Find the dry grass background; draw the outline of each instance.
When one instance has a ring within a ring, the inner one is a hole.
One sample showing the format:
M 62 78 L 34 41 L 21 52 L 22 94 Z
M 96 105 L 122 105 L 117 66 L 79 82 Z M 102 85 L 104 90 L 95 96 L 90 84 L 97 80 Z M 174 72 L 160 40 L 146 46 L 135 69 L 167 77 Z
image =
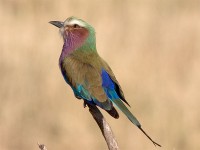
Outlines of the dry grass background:
M 106 149 L 106 145 L 99 130 L 87 109 L 83 108 L 81 101 L 75 99 L 71 90 L 65 83 L 58 67 L 58 59 L 62 46 L 62 40 L 58 33 L 58 29 L 47 23 L 51 20 L 64 20 L 70 16 L 76 16 L 88 21 L 96 28 L 97 36 L 97 45 L 99 53 L 112 67 L 123 89 L 127 99 L 132 106 L 131 110 L 138 118 L 147 132 L 166 150 L 179 150 L 200 149 L 200 111 L 199 107 L 200 103 L 200 18 L 200 1 L 196 0 L 129 0 L 125 1 L 115 0 L 108 1 L 104 0 L 73 1 L 61 0 L 54 1 L 40 0 L 0 0 L 0 7 L 0 129 L 0 150 L 13 150 L 38 149 L 37 142 L 45 143 L 50 150 L 78 149 L 97 150 Z M 156 149 L 146 137 L 121 114 L 120 120 L 116 120 L 104 113 L 114 132 L 122 150 L 134 149 L 139 150 Z

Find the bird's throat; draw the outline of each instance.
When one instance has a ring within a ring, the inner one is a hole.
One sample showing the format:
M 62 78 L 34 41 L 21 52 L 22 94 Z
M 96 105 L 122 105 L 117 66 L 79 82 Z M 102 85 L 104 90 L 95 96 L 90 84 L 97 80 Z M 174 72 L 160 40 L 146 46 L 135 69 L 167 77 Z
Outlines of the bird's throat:
M 59 61 L 60 63 L 68 56 L 73 53 L 77 53 L 85 55 L 83 54 L 85 53 L 96 52 L 96 45 L 95 36 L 89 36 L 89 33 L 86 31 L 82 32 L 74 33 L 68 33 L 66 38 L 64 38 L 64 42 L 62 50 Z

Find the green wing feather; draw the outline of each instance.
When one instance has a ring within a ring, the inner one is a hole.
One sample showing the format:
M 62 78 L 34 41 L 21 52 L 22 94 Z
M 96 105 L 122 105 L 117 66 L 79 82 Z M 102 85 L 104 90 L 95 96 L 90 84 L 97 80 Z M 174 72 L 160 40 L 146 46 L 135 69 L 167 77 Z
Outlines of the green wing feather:
M 111 101 L 109 101 L 105 92 L 102 86 L 101 72 L 100 65 L 98 58 L 99 56 L 94 53 L 95 54 L 91 55 L 87 54 L 84 58 L 83 53 L 81 58 L 80 55 L 71 55 L 65 58 L 63 62 L 62 61 L 62 66 L 66 73 L 70 84 L 72 88 L 79 90 L 80 90 L 83 99 L 92 100 L 92 99 L 97 102 L 99 106 L 106 110 L 110 110 L 112 109 L 112 105 Z M 87 60 L 90 59 L 90 61 Z M 96 59 L 95 60 L 95 61 L 92 60 Z

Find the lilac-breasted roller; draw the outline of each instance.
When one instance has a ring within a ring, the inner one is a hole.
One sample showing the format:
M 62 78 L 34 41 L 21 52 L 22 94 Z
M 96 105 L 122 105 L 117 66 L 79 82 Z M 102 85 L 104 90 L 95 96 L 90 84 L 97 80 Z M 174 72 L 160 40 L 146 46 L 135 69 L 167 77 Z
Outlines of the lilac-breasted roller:
M 63 38 L 64 42 L 61 54 L 59 60 L 59 65 L 63 76 L 66 82 L 69 84 L 73 91 L 76 98 L 83 99 L 85 103 L 96 105 L 100 107 L 106 111 L 115 118 L 119 118 L 119 115 L 114 106 L 115 106 L 125 114 L 131 122 L 135 125 L 152 141 L 154 145 L 161 146 L 151 139 L 141 127 L 141 125 L 135 116 L 128 109 L 125 104 L 129 105 L 124 96 L 124 94 L 114 74 L 109 66 L 99 55 L 96 49 L 96 42 L 95 31 L 93 27 L 86 22 L 80 19 L 74 17 L 70 17 L 63 22 L 59 21 L 50 21 L 50 23 L 61 29 L 60 30 L 61 35 Z

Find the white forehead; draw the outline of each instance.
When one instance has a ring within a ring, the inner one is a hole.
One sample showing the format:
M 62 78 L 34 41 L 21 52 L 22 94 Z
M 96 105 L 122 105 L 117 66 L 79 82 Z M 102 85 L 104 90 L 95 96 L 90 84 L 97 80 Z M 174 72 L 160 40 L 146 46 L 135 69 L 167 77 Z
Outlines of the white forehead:
M 73 19 L 67 20 L 64 22 L 64 26 L 68 25 L 72 25 L 76 24 L 82 27 L 86 26 L 84 25 L 86 24 L 82 21 L 74 18 Z

